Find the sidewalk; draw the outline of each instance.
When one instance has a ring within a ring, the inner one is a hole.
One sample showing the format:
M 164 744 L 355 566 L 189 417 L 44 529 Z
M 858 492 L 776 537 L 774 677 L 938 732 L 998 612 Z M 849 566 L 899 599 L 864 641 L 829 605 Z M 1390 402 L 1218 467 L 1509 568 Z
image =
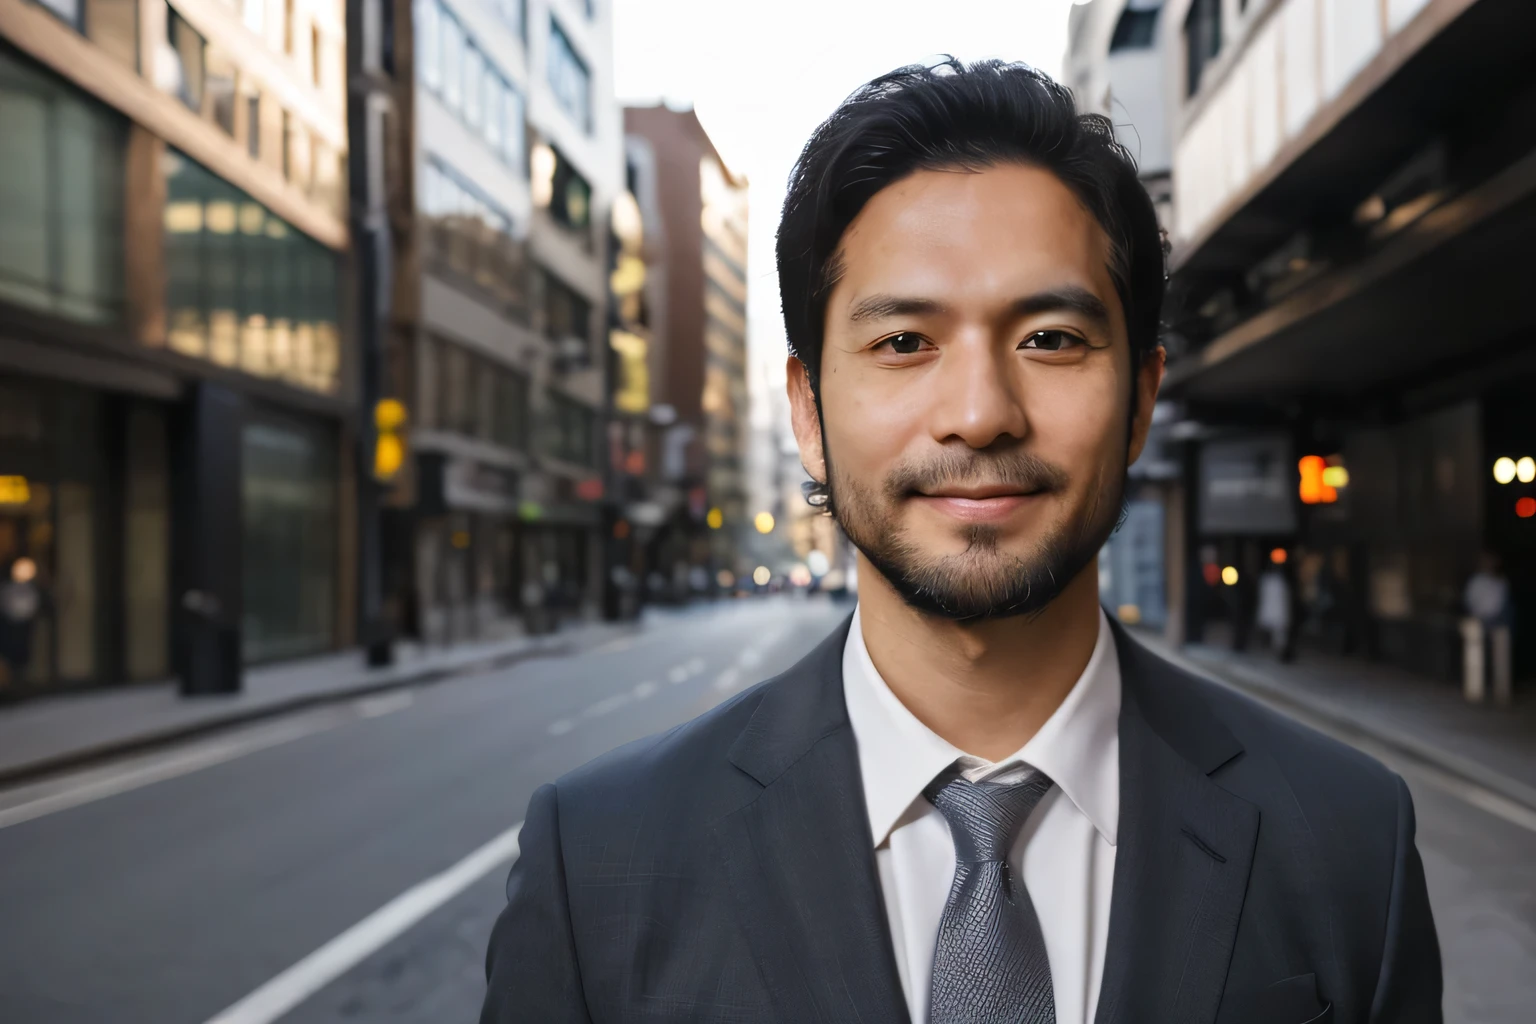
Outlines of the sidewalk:
M 180 697 L 175 682 L 134 685 L 41 698 L 0 710 L 0 785 L 238 724 L 326 703 L 442 679 L 455 674 L 488 670 L 536 656 L 562 654 L 596 645 L 633 628 L 632 624 L 580 623 L 554 634 L 535 637 L 515 636 L 430 648 L 411 643 L 396 644 L 395 664 L 385 669 L 368 669 L 361 650 L 353 649 L 246 671 L 243 692 L 229 696 Z
M 1306 712 L 1347 732 L 1365 736 L 1536 810 L 1536 700 L 1518 698 L 1512 708 L 1467 704 L 1458 688 L 1380 664 L 1306 652 L 1292 664 L 1281 664 L 1269 653 L 1236 653 L 1225 647 L 1191 644 L 1174 653 L 1158 634 L 1136 629 L 1136 637 L 1161 654 L 1261 698 Z

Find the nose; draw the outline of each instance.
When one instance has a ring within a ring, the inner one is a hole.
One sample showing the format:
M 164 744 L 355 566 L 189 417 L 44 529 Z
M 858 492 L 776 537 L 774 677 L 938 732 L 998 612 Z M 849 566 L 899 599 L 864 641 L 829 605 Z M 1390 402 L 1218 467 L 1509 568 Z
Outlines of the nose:
M 1022 380 L 1016 373 L 1011 350 L 999 344 L 987 332 L 979 331 L 953 339 L 944 349 L 939 361 L 937 378 L 932 394 L 932 431 L 934 439 L 944 445 L 957 438 L 973 449 L 984 449 L 1002 440 L 1022 441 L 1030 430 L 1022 393 Z

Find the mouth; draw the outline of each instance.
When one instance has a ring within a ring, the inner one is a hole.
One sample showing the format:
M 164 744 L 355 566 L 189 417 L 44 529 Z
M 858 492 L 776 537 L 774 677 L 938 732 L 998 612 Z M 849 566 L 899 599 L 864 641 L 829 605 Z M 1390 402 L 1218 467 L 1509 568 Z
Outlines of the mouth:
M 975 486 L 948 486 L 929 492 L 917 492 L 911 497 L 920 505 L 953 519 L 970 524 L 996 522 L 1006 519 L 1021 509 L 1034 504 L 1047 493 L 1044 489 L 1023 490 L 1016 485 L 979 485 Z

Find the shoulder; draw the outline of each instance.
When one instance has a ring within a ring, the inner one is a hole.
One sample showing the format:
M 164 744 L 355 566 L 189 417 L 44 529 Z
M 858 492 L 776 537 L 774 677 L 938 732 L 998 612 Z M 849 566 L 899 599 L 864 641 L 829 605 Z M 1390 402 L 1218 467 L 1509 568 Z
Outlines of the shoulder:
M 1309 823 L 1339 824 L 1345 834 L 1365 830 L 1378 834 L 1395 834 L 1404 793 L 1400 778 L 1375 758 L 1229 686 L 1176 665 L 1133 641 L 1135 652 L 1122 648 L 1140 676 L 1143 701 L 1152 705 L 1153 726 L 1163 733 L 1200 731 L 1219 734 L 1233 755 L 1230 760 L 1204 765 L 1217 783 L 1256 803 L 1266 812 L 1298 815 Z
M 746 729 L 768 689 L 785 681 L 776 678 L 750 688 L 691 720 L 666 731 L 620 746 L 557 779 L 554 785 L 564 833 L 621 830 L 626 822 L 644 820 L 648 829 L 658 826 L 682 827 L 690 820 L 717 817 L 742 803 L 760 789 L 730 763 L 729 753 L 738 736 Z

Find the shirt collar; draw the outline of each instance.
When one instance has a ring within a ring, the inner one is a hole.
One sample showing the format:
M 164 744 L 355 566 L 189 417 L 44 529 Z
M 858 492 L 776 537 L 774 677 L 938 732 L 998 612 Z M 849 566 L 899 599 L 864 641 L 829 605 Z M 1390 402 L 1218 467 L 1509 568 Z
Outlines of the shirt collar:
M 896 697 L 874 666 L 864 642 L 860 614 L 856 609 L 843 654 L 844 696 L 859 755 L 871 833 L 877 847 L 883 845 L 893 830 L 927 810 L 919 801 L 923 790 L 936 775 L 966 754 L 922 724 Z M 1111 846 L 1117 843 L 1119 796 L 1118 722 L 1121 702 L 1121 683 L 1118 654 L 1108 621 L 1101 608 L 1097 641 L 1087 666 L 1057 710 L 1019 751 L 997 764 L 1019 761 L 1048 775 Z

